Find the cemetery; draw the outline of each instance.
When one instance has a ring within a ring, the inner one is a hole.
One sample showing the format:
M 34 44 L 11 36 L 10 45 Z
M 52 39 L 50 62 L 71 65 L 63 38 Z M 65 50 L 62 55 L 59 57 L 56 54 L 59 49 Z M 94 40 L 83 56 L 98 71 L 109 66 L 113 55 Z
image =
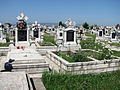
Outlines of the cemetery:
M 76 24 L 73 20 L 69 18 L 64 24 L 60 24 L 56 26 L 49 26 L 40 24 L 36 21 L 32 24 L 27 24 L 28 17 L 21 13 L 17 18 L 18 21 L 16 25 L 11 26 L 11 27 L 5 24 L 4 29 L 0 24 L 0 78 L 6 79 L 3 75 L 7 77 L 7 74 L 4 73 L 7 72 L 11 80 L 13 78 L 12 74 L 22 79 L 24 83 L 18 82 L 16 85 L 26 88 L 23 90 L 38 90 L 34 88 L 39 88 L 41 87 L 45 90 L 45 88 L 48 90 L 63 90 L 67 88 L 79 89 L 85 88 L 88 89 L 88 88 L 92 90 L 93 88 L 100 89 L 107 89 L 116 87 L 116 89 L 120 86 L 117 84 L 115 85 L 111 83 L 105 86 L 110 82 L 106 81 L 107 76 L 114 77 L 113 82 L 115 82 L 120 73 L 119 71 L 120 67 L 120 48 L 120 38 L 119 30 L 114 27 L 105 27 L 101 26 L 97 27 L 93 27 L 93 29 L 88 28 L 86 29 L 84 25 L 78 26 Z M 9 86 L 11 84 L 5 83 L 5 84 Z M 104 84 L 102 88 L 101 84 L 102 82 Z M 74 88 L 75 83 L 78 85 Z M 51 82 L 55 86 L 50 85 Z M 62 84 L 63 80 L 66 82 Z M 4 86 L 2 83 L 2 89 Z M 29 84 L 29 88 L 27 85 L 25 84 Z M 16 78 L 14 82 L 15 84 Z M 97 83 L 100 81 L 101 83 Z M 96 85 L 92 84 L 96 83 Z

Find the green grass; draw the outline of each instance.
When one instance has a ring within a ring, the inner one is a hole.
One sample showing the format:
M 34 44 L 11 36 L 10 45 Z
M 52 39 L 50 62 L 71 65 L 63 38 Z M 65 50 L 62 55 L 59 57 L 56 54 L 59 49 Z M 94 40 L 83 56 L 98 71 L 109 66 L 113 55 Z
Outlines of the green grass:
M 98 50 L 96 51 L 103 49 L 103 47 L 101 43 L 97 43 L 93 40 L 81 40 L 80 44 L 82 49 L 89 49 Z
M 120 90 L 120 71 L 115 71 L 117 72 L 108 73 L 104 73 L 93 75 L 95 74 L 81 75 L 77 75 L 63 74 L 53 73 L 55 74 L 51 73 L 44 73 L 42 79 L 43 82 L 47 90 Z
M 87 58 L 87 56 L 83 53 L 77 53 L 73 55 L 69 53 L 65 53 L 67 54 L 60 52 L 56 53 L 55 54 L 61 57 L 69 62 L 84 62 L 91 61 L 91 60 Z
M 70 55 L 59 53 L 57 53 L 55 54 L 61 57 L 69 62 L 74 62 L 73 57 L 70 57 Z
M 56 44 L 54 38 L 54 36 L 47 33 L 45 33 L 43 37 L 43 42 L 38 44 L 42 45 L 40 46 L 55 46 Z
M 111 59 L 115 59 L 117 58 L 113 58 L 110 54 L 110 56 L 105 53 L 101 52 L 103 53 L 99 53 L 91 51 L 83 51 L 81 52 L 87 56 L 89 56 L 98 60 L 102 60 L 107 59 L 107 60 Z
M 88 32 L 84 34 L 87 36 L 92 37 L 92 38 L 95 42 L 96 36 L 95 34 L 88 33 Z
M 96 36 L 95 34 L 85 33 L 86 36 L 92 37 L 92 39 L 85 40 L 81 40 L 80 44 L 82 49 L 89 49 L 98 50 L 96 51 L 103 49 L 102 43 L 99 43 L 95 42 Z
M 112 50 L 112 55 L 120 57 L 120 51 L 116 51 Z
M 120 43 L 110 43 L 109 42 L 110 46 L 115 46 L 120 47 Z
M 54 46 L 54 44 L 50 42 L 47 42 L 43 41 L 42 43 L 38 43 L 42 46 Z
M 0 43 L 0 47 L 8 47 L 9 45 L 9 43 Z

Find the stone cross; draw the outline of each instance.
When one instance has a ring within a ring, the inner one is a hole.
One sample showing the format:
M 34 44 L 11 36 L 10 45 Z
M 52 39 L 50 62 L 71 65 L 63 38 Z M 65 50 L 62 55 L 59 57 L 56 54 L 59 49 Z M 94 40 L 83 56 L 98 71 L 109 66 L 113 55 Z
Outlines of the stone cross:
M 75 22 L 70 19 L 72 18 L 69 18 L 65 23 L 68 27 L 70 26 L 74 26 L 73 27 L 77 24 Z
M 28 17 L 23 14 L 25 13 L 21 13 L 20 16 L 17 17 L 18 20 L 26 20 L 27 22 L 28 18 Z
M 40 23 L 39 25 L 37 21 L 34 22 L 36 23 L 32 24 L 32 26 L 36 26 L 36 24 L 39 28 L 40 27 Z

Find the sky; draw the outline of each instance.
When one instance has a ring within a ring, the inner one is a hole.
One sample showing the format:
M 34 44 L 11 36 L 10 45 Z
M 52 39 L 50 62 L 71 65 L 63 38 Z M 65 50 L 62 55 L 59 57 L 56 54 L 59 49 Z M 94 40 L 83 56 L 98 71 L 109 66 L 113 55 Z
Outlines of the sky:
M 91 25 L 93 24 L 102 25 L 113 25 L 120 24 L 120 0 L 0 0 L 0 22 L 3 23 L 7 23 L 7 22 L 15 24 L 17 21 L 16 17 L 22 12 L 27 16 L 29 17 L 28 23 L 34 23 L 34 21 L 38 21 L 40 23 L 57 23 L 60 21 L 65 22 L 69 17 L 77 23 L 82 24 L 85 22 L 86 22 Z

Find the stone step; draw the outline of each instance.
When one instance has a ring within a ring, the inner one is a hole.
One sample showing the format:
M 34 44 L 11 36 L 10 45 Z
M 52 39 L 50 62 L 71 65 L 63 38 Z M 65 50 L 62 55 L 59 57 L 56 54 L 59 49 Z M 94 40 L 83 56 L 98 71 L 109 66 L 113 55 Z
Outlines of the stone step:
M 29 63 L 27 64 L 32 63 L 45 63 L 47 62 L 43 59 L 41 59 L 37 60 L 39 59 L 36 59 L 32 60 L 17 60 L 11 63 L 14 64 L 26 64 Z
M 20 46 L 18 47 L 25 46 L 23 47 L 28 48 L 30 45 L 30 43 L 26 41 L 21 41 L 16 43 L 16 47 L 17 47 Z
M 28 63 L 30 64 L 26 63 L 28 64 L 12 64 L 13 68 L 34 68 L 47 67 L 50 65 L 46 63 Z
M 14 64 L 16 63 L 12 64 L 13 69 L 11 70 L 16 72 L 19 71 L 23 71 L 27 72 L 32 73 L 40 72 L 49 71 L 49 64 L 47 63 L 25 63 L 21 64 L 23 63 L 19 64 Z
M 39 73 L 29 73 L 29 77 L 32 78 L 42 78 L 42 74 L 43 72 Z
M 32 69 L 12 69 L 12 72 L 25 72 L 31 74 L 38 74 L 49 71 L 49 68 L 36 68 L 38 69 L 34 68 Z
M 32 85 L 35 87 L 32 89 L 37 90 L 46 90 L 46 88 L 45 88 L 43 83 L 41 79 L 39 78 L 32 78 L 30 79 L 32 83 Z

